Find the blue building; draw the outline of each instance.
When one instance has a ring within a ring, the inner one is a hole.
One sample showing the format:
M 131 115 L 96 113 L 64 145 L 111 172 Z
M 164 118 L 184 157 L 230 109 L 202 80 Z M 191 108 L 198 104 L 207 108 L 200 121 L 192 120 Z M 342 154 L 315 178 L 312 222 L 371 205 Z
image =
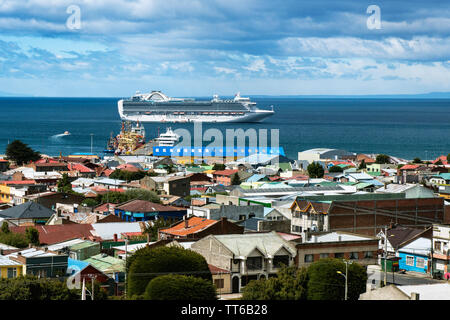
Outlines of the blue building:
M 430 256 L 432 243 L 431 239 L 421 237 L 413 241 L 407 245 L 399 249 L 398 250 L 398 257 L 400 257 L 399 264 L 399 268 L 408 271 L 412 271 L 422 273 L 428 273 L 428 261 Z
M 116 206 L 114 210 L 114 214 L 119 217 L 123 220 L 128 222 L 132 222 L 154 220 L 159 218 L 168 219 L 182 219 L 187 213 L 186 209 L 171 206 L 167 206 L 143 200 L 131 200 Z

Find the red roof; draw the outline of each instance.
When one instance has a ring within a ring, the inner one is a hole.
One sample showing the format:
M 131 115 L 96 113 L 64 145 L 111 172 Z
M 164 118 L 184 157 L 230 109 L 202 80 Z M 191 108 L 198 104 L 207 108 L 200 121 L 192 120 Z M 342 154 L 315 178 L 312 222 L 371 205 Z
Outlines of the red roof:
M 443 155 L 437 158 L 432 162 L 433 164 L 439 161 L 440 159 L 442 163 L 444 165 L 445 165 L 449 164 L 447 160 L 447 156 Z
M 94 208 L 94 211 L 104 212 L 109 210 L 110 209 L 115 209 L 113 208 L 117 205 L 113 203 L 103 203 L 105 204 L 98 205 L 98 206 Z
M 0 181 L 0 184 L 9 185 L 19 185 L 32 184 L 36 184 L 36 181 L 34 180 L 16 180 L 18 181 L 13 180 L 10 180 L 6 181 Z
M 68 165 L 68 169 L 71 171 L 77 171 L 83 173 L 91 173 L 95 172 L 95 171 L 87 167 L 82 164 L 78 163 L 69 163 Z
M 418 168 L 419 167 L 421 166 L 419 165 L 408 164 L 403 166 L 399 169 L 402 170 L 413 170 Z
M 212 275 L 213 274 L 221 274 L 225 273 L 227 274 L 231 273 L 230 271 L 220 268 L 210 264 L 208 264 L 208 267 Z
M 235 169 L 237 170 L 226 170 L 216 171 L 212 174 L 214 175 L 231 176 L 233 174 L 238 172 L 239 170 Z
M 187 219 L 188 225 L 186 229 L 185 224 L 184 220 L 172 227 L 164 229 L 160 229 L 160 232 L 177 236 L 186 236 L 190 234 L 198 232 L 218 222 L 218 220 L 211 220 L 199 217 L 194 216 Z
M 60 163 L 59 161 L 51 158 L 47 158 L 43 159 L 40 159 L 34 162 L 36 164 L 51 163 Z
M 39 232 L 39 240 L 41 244 L 45 244 L 49 245 L 69 240 L 80 238 L 85 238 L 91 240 L 102 240 L 98 237 L 93 236 L 92 232 L 90 232 L 94 230 L 90 224 L 64 224 L 60 225 L 38 225 L 34 226 Z M 18 227 L 10 227 L 10 231 L 24 234 L 28 226 L 20 226 Z
M 115 169 L 117 169 L 127 171 L 133 172 L 137 172 L 140 171 L 138 168 L 130 164 L 122 164 L 120 165 Z
M 115 207 L 115 209 L 128 211 L 133 212 L 138 212 L 142 213 L 149 212 L 154 212 L 173 211 L 186 210 L 181 208 L 172 206 L 168 206 L 159 204 L 144 200 L 130 200 L 130 201 L 120 204 Z

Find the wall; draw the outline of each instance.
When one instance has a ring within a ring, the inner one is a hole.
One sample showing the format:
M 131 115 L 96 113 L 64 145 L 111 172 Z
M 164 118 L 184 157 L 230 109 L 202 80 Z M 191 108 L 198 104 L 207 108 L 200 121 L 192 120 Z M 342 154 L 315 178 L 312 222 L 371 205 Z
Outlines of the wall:
M 211 236 L 207 237 L 199 240 L 193 244 L 190 249 L 202 255 L 208 263 L 222 269 L 231 270 L 232 260 L 233 256 L 232 252 Z
M 289 220 L 277 220 L 273 221 L 258 221 L 258 230 L 256 231 L 273 231 L 286 233 L 290 233 L 291 231 L 291 221 Z

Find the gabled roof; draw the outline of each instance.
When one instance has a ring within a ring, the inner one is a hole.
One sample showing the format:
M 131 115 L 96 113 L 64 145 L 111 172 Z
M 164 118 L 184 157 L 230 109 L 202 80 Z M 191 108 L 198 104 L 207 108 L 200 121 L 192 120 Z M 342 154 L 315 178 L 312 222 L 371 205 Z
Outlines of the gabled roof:
M 387 236 L 388 240 L 392 247 L 396 250 L 416 239 L 422 235 L 430 229 L 421 229 L 411 228 L 399 225 L 387 230 Z
M 139 213 L 153 212 L 172 211 L 185 210 L 180 208 L 171 206 L 167 206 L 143 200 L 132 200 L 118 205 L 114 208 L 116 209 L 133 212 L 141 212 Z
M 0 217 L 12 219 L 29 219 L 46 218 L 50 218 L 54 213 L 53 211 L 42 205 L 33 201 L 29 201 L 25 203 L 17 206 L 14 206 L 8 209 L 4 210 L 0 212 Z
M 235 169 L 237 170 L 224 170 L 216 171 L 212 174 L 214 175 L 229 176 L 236 173 L 240 170 Z
M 294 245 L 285 240 L 275 232 L 268 233 L 253 233 L 241 234 L 221 235 L 207 236 L 209 237 L 213 237 L 220 242 L 232 252 L 237 257 L 246 257 L 256 249 L 262 253 L 265 257 L 273 257 L 279 250 L 283 248 L 290 252 L 292 256 L 296 256 L 296 250 Z
M 186 229 L 185 225 L 185 221 L 181 221 L 175 225 L 169 228 L 159 230 L 160 232 L 177 236 L 186 236 L 190 234 L 196 233 L 205 229 L 219 222 L 218 220 L 212 220 L 194 216 L 187 219 L 188 225 Z

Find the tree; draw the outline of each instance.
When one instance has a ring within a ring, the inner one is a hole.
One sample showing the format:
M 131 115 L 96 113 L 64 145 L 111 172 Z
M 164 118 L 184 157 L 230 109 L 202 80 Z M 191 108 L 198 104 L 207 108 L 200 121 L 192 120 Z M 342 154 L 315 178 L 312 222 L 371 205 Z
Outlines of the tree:
M 132 172 L 132 171 L 116 169 L 113 173 L 110 174 L 109 178 L 113 179 L 124 180 L 128 182 L 135 180 L 139 180 L 145 177 L 146 173 L 142 171 Z
M 148 234 L 150 234 L 150 241 L 157 241 L 158 239 L 158 233 L 159 229 L 170 227 L 174 222 L 172 219 L 164 219 L 160 218 L 152 221 L 153 223 L 148 226 L 143 233 Z
M 94 207 L 98 205 L 98 201 L 97 203 L 96 199 L 90 198 L 88 198 L 82 201 L 84 202 L 80 203 L 84 206 L 90 207 Z
M 324 175 L 324 169 L 320 163 L 316 162 L 312 162 L 312 163 L 308 165 L 307 169 L 309 177 L 312 178 L 322 178 Z
M 345 278 L 336 272 L 339 271 L 345 274 L 345 263 L 339 259 L 329 259 L 321 259 L 315 262 L 308 267 L 308 275 L 307 296 L 308 300 L 343 300 L 345 295 Z M 358 300 L 360 294 L 365 292 L 367 277 L 366 269 L 357 263 L 348 264 L 348 300 Z
M 388 155 L 382 154 L 378 154 L 375 161 L 378 164 L 385 164 L 389 163 L 389 161 L 390 157 Z
M 160 198 L 156 193 L 152 191 L 140 188 L 138 189 L 130 189 L 123 192 L 112 191 L 101 195 L 100 194 L 94 199 L 99 203 L 121 203 L 127 201 L 136 199 L 149 201 L 156 203 L 160 203 Z
M 252 280 L 244 287 L 242 298 L 244 300 L 306 300 L 307 278 L 307 268 L 298 268 L 295 266 L 287 267 L 285 266 L 278 272 L 276 277 L 272 277 L 268 279 Z
M 80 300 L 80 295 L 77 289 L 68 289 L 66 283 L 62 281 L 52 279 L 44 278 L 39 279 L 33 276 L 28 276 L 28 275 L 24 277 L 0 279 L 0 300 Z
M 26 237 L 29 243 L 37 246 L 40 244 L 39 239 L 39 232 L 36 228 L 30 227 L 25 230 Z
M 5 234 L 6 234 L 10 233 L 9 226 L 7 222 L 5 220 L 2 224 L 1 228 L 1 232 Z
M 58 192 L 66 193 L 70 193 L 73 192 L 71 183 L 69 179 L 69 177 L 67 173 L 63 173 L 62 177 L 58 182 L 57 186 L 58 190 Z
M 422 163 L 422 160 L 420 158 L 416 157 L 415 159 L 414 157 L 413 163 Z
M 165 275 L 156 277 L 149 282 L 146 288 L 144 296 L 147 300 L 217 300 L 216 290 L 212 282 L 212 281 L 192 276 L 178 275 L 168 274 L 170 275 Z
M 336 165 L 333 165 L 329 170 L 330 174 L 332 172 L 342 172 L 345 170 L 341 167 Z
M 225 170 L 225 165 L 220 163 L 215 163 L 212 169 L 213 170 Z
M 437 159 L 439 160 L 435 162 L 434 165 L 438 165 L 439 166 L 443 165 L 443 161 L 442 163 L 441 159 Z
M 0 232 L 0 243 L 1 243 L 19 248 L 24 248 L 28 246 L 29 242 L 25 235 L 20 233 L 9 232 L 5 233 L 3 232 L 4 231 Z
M 365 168 L 367 167 L 364 159 L 363 159 L 360 164 L 358 168 L 359 170 L 363 169 L 367 169 Z
M 41 157 L 40 153 L 35 151 L 25 144 L 19 140 L 15 140 L 8 145 L 5 152 L 8 159 L 14 161 L 18 165 L 22 165 L 31 161 L 38 161 Z
M 231 181 L 231 184 L 234 185 L 240 185 L 241 183 L 241 181 L 239 177 L 238 173 L 234 173 L 236 174 L 233 174 Z
M 177 247 L 169 247 L 163 246 L 154 248 L 145 247 L 138 250 L 128 259 L 126 268 L 128 283 L 127 291 L 129 296 L 136 298 L 143 295 L 149 282 L 158 275 L 174 273 L 194 276 L 202 278 L 212 282 L 212 277 L 207 263 L 204 257 L 193 251 Z

